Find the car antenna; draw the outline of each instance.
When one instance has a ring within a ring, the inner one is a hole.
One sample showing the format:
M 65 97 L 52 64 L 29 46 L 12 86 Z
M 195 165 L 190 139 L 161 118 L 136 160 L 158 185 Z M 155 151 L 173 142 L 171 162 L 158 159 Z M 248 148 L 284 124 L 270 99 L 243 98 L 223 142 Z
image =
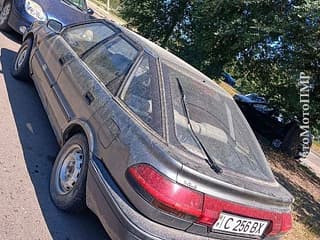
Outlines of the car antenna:
M 185 95 L 184 90 L 178 77 L 176 79 L 178 83 L 179 89 L 182 96 L 182 101 L 183 105 L 186 115 L 189 127 L 191 131 L 193 137 L 196 142 L 198 143 L 205 154 L 206 156 L 206 161 L 210 167 L 212 169 L 217 173 L 219 174 L 223 172 L 223 169 L 217 164 L 215 160 L 212 159 L 203 145 L 199 139 L 196 135 L 191 123 L 191 121 L 189 113 L 185 99 L 186 98 Z

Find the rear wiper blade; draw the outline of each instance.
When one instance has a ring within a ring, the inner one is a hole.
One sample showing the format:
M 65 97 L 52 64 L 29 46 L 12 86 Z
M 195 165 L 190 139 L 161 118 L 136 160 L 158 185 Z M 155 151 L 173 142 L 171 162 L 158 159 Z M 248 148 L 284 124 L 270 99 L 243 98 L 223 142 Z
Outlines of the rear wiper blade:
M 223 170 L 216 162 L 216 161 L 211 158 L 206 149 L 203 145 L 202 143 L 195 133 L 195 132 L 191 123 L 191 121 L 189 113 L 186 102 L 186 98 L 185 95 L 184 90 L 178 77 L 176 79 L 178 83 L 179 89 L 182 96 L 182 104 L 185 112 L 189 127 L 191 131 L 192 135 L 194 139 L 199 145 L 205 154 L 206 156 L 206 161 L 210 167 L 212 169 L 218 174 L 223 172 Z

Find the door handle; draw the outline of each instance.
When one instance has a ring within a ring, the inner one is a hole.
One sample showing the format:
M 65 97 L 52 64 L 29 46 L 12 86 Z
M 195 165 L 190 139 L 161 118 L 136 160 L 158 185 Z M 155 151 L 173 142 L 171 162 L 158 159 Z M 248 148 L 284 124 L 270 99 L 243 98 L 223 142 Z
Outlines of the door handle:
M 89 90 L 85 95 L 84 97 L 88 105 L 90 105 L 95 99 L 95 98 Z
M 59 62 L 62 67 L 65 63 L 66 63 L 74 58 L 72 54 L 71 53 L 67 53 L 67 54 L 59 58 Z

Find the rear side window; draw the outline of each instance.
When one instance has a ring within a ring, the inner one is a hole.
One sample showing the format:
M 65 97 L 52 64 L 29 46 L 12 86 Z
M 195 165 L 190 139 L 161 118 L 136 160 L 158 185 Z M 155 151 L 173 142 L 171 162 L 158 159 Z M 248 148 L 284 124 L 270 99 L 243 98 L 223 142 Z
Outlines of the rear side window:
M 158 81 L 154 59 L 148 56 L 144 56 L 138 67 L 130 80 L 125 88 L 123 93 L 121 97 L 131 110 L 148 125 L 158 133 L 162 136 L 162 120 L 160 98 L 160 93 Z
M 129 43 L 125 40 L 119 37 L 112 41 L 104 44 L 98 47 L 91 52 L 84 60 L 84 61 L 93 72 L 104 85 L 114 94 L 117 90 L 124 76 L 132 65 L 138 55 L 138 51 Z
M 81 55 L 89 49 L 98 43 L 107 38 L 111 36 L 116 33 L 110 28 L 102 23 L 94 23 L 90 24 L 86 24 L 74 27 L 67 29 L 63 32 L 62 36 L 65 40 L 78 55 Z

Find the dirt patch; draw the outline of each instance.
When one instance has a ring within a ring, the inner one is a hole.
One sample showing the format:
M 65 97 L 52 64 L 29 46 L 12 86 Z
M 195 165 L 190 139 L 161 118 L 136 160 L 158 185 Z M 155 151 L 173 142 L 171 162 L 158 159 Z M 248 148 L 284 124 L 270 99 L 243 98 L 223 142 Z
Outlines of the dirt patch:
M 234 88 L 228 84 L 222 81 L 218 81 L 217 79 L 216 83 L 226 91 L 233 97 L 235 95 L 240 93 Z
M 312 147 L 312 149 L 313 151 L 318 153 L 319 155 L 320 153 L 320 142 L 316 141 L 314 141 Z
M 277 179 L 295 198 L 295 202 L 293 206 L 294 214 L 294 228 L 288 233 L 284 239 L 290 240 L 303 239 L 309 240 L 320 239 L 320 178 L 315 175 L 310 169 L 302 165 L 297 161 L 281 153 L 275 152 L 269 147 L 263 146 L 266 156 Z

